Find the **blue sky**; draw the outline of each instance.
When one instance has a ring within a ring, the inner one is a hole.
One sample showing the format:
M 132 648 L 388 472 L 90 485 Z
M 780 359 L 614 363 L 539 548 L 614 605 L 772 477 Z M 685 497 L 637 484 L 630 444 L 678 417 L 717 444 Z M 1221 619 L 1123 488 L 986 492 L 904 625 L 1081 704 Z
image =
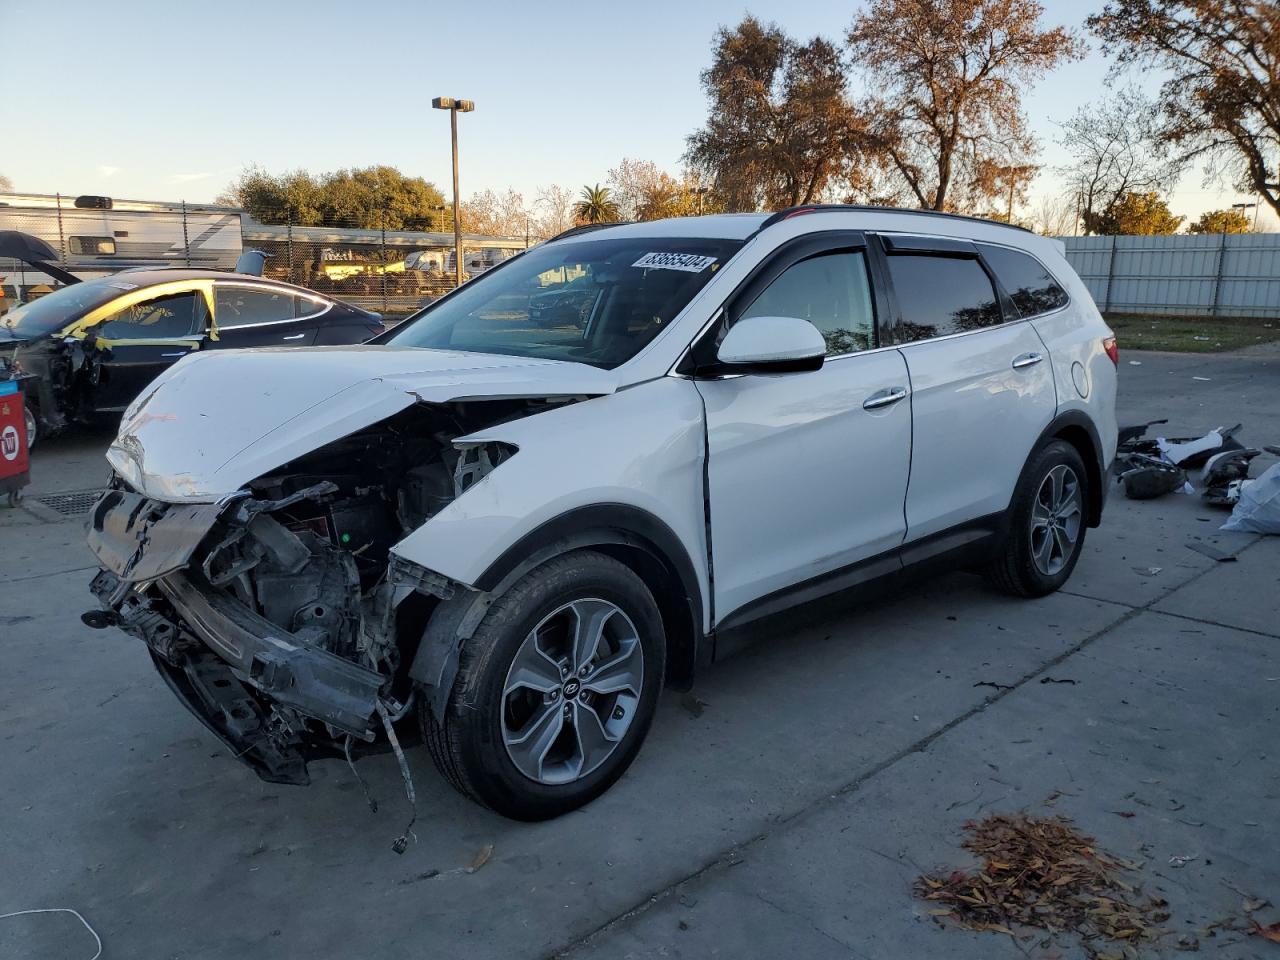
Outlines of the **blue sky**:
M 105 194 L 140 199 L 209 200 L 251 162 L 273 171 L 302 167 L 316 171 L 384 162 L 432 180 L 449 193 L 448 115 L 430 109 L 431 97 L 443 94 L 475 99 L 478 111 L 461 117 L 462 193 L 513 186 L 531 201 L 539 185 L 554 182 L 574 186 L 603 180 L 624 155 L 677 170 L 685 136 L 704 121 L 706 107 L 697 76 L 709 61 L 712 32 L 749 11 L 801 38 L 818 33 L 838 39 L 860 5 L 856 2 L 755 0 L 749 4 L 659 0 L 638 4 L 543 2 L 417 3 L 300 2 L 223 0 L 220 4 L 62 1 L 54 8 L 25 0 L 0 0 L 0 90 L 7 91 L 8 131 L 0 167 L 19 191 Z M 1024 104 L 1048 165 L 1060 160 L 1053 123 L 1103 93 L 1107 65 L 1094 46 L 1089 59 L 1060 69 L 1024 95 Z M 1203 186 L 1198 171 L 1187 176 L 1173 197 L 1176 212 L 1192 215 L 1242 198 L 1229 190 Z M 1045 0 L 1047 21 L 1079 27 L 1094 2 Z M 1055 187 L 1047 174 L 1034 192 Z

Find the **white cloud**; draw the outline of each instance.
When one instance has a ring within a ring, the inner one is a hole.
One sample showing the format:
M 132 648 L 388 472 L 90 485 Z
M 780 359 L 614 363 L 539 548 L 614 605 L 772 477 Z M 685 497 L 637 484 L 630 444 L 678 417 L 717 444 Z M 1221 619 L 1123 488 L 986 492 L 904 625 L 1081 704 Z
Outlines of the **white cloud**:
M 102 165 L 97 167 L 98 174 L 104 178 L 108 178 L 113 176 L 122 169 L 116 166 Z
M 204 172 L 198 173 L 178 173 L 170 175 L 170 181 L 174 183 L 184 183 L 206 179 L 214 175 L 212 173 Z

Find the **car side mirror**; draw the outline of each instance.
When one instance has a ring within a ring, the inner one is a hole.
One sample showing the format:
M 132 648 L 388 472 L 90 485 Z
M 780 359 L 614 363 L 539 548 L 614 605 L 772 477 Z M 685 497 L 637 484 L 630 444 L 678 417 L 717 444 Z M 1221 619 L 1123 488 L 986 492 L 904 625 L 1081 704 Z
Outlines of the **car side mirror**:
M 800 318 L 776 316 L 757 316 L 740 319 L 731 326 L 718 348 L 717 359 L 737 372 L 774 373 L 812 371 L 822 367 L 826 352 L 824 335 L 810 322 Z

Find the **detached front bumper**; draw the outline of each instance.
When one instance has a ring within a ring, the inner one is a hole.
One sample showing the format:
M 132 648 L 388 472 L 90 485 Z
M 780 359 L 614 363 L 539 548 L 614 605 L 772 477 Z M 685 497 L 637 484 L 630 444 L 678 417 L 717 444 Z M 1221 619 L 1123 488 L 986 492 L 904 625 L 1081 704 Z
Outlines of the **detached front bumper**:
M 161 674 L 183 703 L 266 781 L 307 784 L 306 761 L 311 756 L 331 754 L 339 738 L 348 735 L 363 741 L 373 740 L 379 690 L 386 680 L 379 674 L 300 640 L 222 591 L 199 582 L 199 573 L 188 569 L 196 549 L 217 520 L 220 506 L 170 507 L 121 490 L 106 493 L 91 513 L 89 543 L 104 567 L 90 586 L 105 612 L 86 613 L 86 621 L 98 626 L 115 625 L 146 643 Z M 313 732 L 306 720 L 320 721 L 324 733 Z

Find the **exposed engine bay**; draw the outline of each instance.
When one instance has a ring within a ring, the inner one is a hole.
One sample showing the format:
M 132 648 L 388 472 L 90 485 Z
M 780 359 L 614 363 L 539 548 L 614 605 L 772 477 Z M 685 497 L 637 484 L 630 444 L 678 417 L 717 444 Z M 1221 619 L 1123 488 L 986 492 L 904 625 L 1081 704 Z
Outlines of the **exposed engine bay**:
M 5 355 L 0 355 L 0 368 L 11 367 L 15 373 L 27 374 L 34 378 L 28 401 L 39 422 L 41 434 L 47 436 L 61 432 L 70 422 L 86 419 L 94 410 L 93 396 L 101 377 L 100 362 L 102 351 L 94 342 L 75 338 L 58 339 L 47 337 L 35 341 L 18 343 Z
M 351 756 L 352 747 L 370 749 L 381 729 L 399 755 L 392 724 L 408 713 L 417 692 L 409 673 L 433 607 L 461 587 L 391 553 L 391 547 L 430 519 L 517 451 L 501 443 L 454 444 L 457 438 L 576 398 L 417 404 L 266 474 L 218 503 L 172 504 L 147 499 L 117 479 L 90 514 L 89 543 L 105 567 L 91 585 L 103 608 L 84 615 L 91 627 L 118 626 L 145 641 L 161 674 L 190 709 L 264 779 L 274 782 L 307 783 L 306 761 L 316 756 Z

